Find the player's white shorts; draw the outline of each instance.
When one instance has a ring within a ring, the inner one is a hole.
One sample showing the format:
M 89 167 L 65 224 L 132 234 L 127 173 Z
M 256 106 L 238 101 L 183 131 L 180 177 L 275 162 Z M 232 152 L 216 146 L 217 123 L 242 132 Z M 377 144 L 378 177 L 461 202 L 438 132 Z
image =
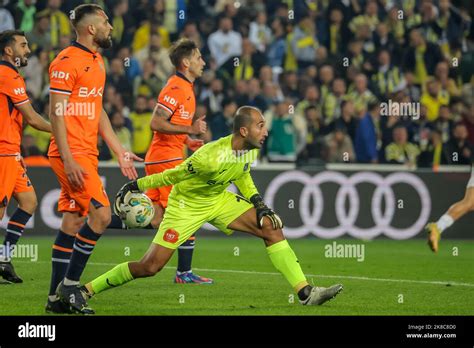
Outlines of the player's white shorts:
M 469 188 L 474 187 L 474 165 L 472 165 L 471 170 L 471 174 L 469 182 L 468 180 L 467 188 Z

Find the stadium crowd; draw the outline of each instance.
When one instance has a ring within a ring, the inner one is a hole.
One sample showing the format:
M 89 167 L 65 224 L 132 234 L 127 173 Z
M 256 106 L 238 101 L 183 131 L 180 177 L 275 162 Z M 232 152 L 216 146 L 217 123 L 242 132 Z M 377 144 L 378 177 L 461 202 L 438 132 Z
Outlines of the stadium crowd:
M 113 48 L 102 53 L 106 59 L 107 83 L 103 96 L 104 106 L 123 145 L 143 157 L 153 136 L 149 125 L 158 94 L 174 70 L 166 52 L 171 43 L 182 36 L 196 41 L 206 62 L 205 73 L 195 84 L 198 116 L 205 115 L 209 128 L 203 139 L 207 142 L 230 134 L 233 114 L 240 105 L 254 105 L 264 112 L 270 133 L 261 157 L 271 162 L 295 162 L 299 164 L 312 164 L 328 162 L 395 163 L 432 167 L 442 164 L 469 164 L 474 153 L 474 44 L 473 5 L 471 0 L 344 0 L 288 1 L 239 0 L 117 0 L 113 1 L 95 1 L 105 9 L 113 26 Z M 37 110 L 48 116 L 48 66 L 58 52 L 68 46 L 75 35 L 69 23 L 72 9 L 79 4 L 90 1 L 33 0 L 3 1 L 0 6 L 0 31 L 16 28 L 25 31 L 32 51 L 27 68 L 22 69 L 28 92 Z M 25 127 L 22 148 L 28 164 L 42 164 L 49 142 L 49 134 Z M 383 110 L 389 103 L 415 106 L 409 113 L 394 109 Z M 105 143 L 100 143 L 100 160 L 115 160 Z

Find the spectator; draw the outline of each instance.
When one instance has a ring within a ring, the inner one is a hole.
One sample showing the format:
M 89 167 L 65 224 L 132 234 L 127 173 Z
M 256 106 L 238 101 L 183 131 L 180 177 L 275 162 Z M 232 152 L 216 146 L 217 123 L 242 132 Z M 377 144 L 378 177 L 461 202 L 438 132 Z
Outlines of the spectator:
M 248 38 L 244 38 L 242 41 L 242 55 L 236 60 L 237 64 L 234 64 L 234 80 L 237 81 L 241 79 L 248 80 L 252 78 L 257 75 L 257 73 L 264 64 L 265 62 L 265 57 L 262 53 L 258 52 Z
M 234 100 L 229 99 L 225 99 L 222 104 L 223 108 L 222 112 L 218 112 L 211 120 L 209 123 L 212 136 L 212 140 L 216 140 L 220 138 L 228 135 L 232 133 L 233 122 L 236 110 L 237 110 L 237 105 Z
M 466 127 L 468 131 L 468 140 L 471 145 L 474 145 L 474 103 L 469 106 L 471 107 L 466 107 L 464 114 L 463 122 Z
M 446 144 L 446 149 L 445 147 L 447 163 L 450 164 L 456 164 L 471 165 L 471 157 L 473 153 L 474 149 L 473 145 L 469 143 L 468 138 L 468 134 L 466 126 L 461 121 L 455 124 L 453 131 L 453 136 Z
M 328 134 L 325 138 L 325 161 L 332 163 L 342 163 L 355 162 L 355 156 L 353 147 L 351 139 L 347 134 L 347 132 L 345 128 L 342 124 L 338 124 L 335 129 L 333 133 Z
M 129 116 L 131 121 L 133 130 L 132 145 L 132 151 L 140 157 L 144 158 L 151 142 L 152 136 L 152 131 L 150 125 L 152 117 L 152 113 L 147 104 L 147 98 L 142 95 L 138 95 L 135 102 L 135 107 L 131 112 Z M 155 99 L 154 97 L 149 99 Z
M 294 123 L 292 116 L 289 112 L 290 99 L 287 99 L 277 105 L 275 111 L 268 110 L 265 114 L 266 121 L 269 133 L 267 144 L 268 159 L 272 162 L 295 162 L 298 151 L 300 144 L 302 149 L 306 143 L 305 134 L 306 130 L 298 130 Z
M 341 114 L 340 118 L 334 121 L 326 127 L 321 130 L 322 134 L 326 134 L 333 131 L 339 127 L 344 127 L 347 133 L 353 142 L 354 142 L 356 132 L 357 128 L 357 123 L 354 104 L 351 100 L 344 100 L 341 104 Z
M 434 77 L 438 82 L 440 86 L 440 93 L 443 99 L 449 103 L 450 97 L 461 97 L 461 91 L 458 87 L 456 83 L 453 79 L 449 77 L 449 64 L 445 61 L 440 61 L 436 66 Z
M 316 37 L 315 26 L 309 15 L 304 15 L 300 20 L 294 31 L 294 36 L 292 42 L 292 51 L 294 54 L 297 61 L 298 69 L 301 70 L 306 69 L 309 65 L 313 64 L 316 58 L 316 49 L 318 46 L 318 42 Z
M 49 66 L 49 59 L 48 52 L 40 48 L 34 54 L 28 58 L 28 64 L 23 70 L 24 77 L 27 82 L 26 88 L 28 93 L 32 95 L 34 99 L 39 100 L 42 96 L 44 94 L 44 90 L 49 79 L 48 78 L 47 74 Z
M 376 0 L 369 0 L 366 2 L 365 13 L 355 17 L 349 24 L 349 28 L 353 33 L 357 33 L 363 25 L 367 25 L 371 32 L 375 30 L 378 23 L 379 23 L 378 13 L 378 6 Z
M 209 36 L 208 43 L 212 58 L 214 58 L 217 64 L 217 68 L 221 67 L 225 63 L 230 59 L 242 55 L 242 38 L 241 34 L 233 30 L 232 29 L 232 20 L 228 17 L 222 17 L 219 22 L 219 30 L 213 33 Z
M 71 37 L 71 30 L 69 18 L 66 14 L 61 11 L 60 8 L 62 4 L 62 0 L 48 0 L 46 8 L 38 14 L 38 17 L 47 16 L 49 17 L 50 29 L 51 47 L 54 49 L 58 49 L 60 42 L 60 37 L 63 36 Z
M 430 121 L 434 121 L 438 118 L 439 114 L 439 109 L 441 105 L 449 105 L 449 100 L 441 95 L 440 90 L 440 86 L 438 82 L 434 79 L 430 79 L 426 85 L 426 91 L 422 95 L 419 102 L 427 108 L 427 119 Z
M 19 0 L 17 4 L 15 5 L 14 10 L 15 17 L 14 18 L 15 23 L 15 27 L 24 32 L 27 33 L 31 32 L 33 30 L 35 22 L 35 17 L 36 11 L 35 0 Z
M 138 61 L 141 67 L 143 68 L 144 62 L 148 59 L 152 59 L 154 62 L 154 73 L 160 80 L 163 85 L 167 80 L 174 70 L 174 68 L 169 57 L 168 50 L 162 46 L 162 40 L 160 35 L 156 33 L 151 33 L 150 40 L 149 44 L 139 51 L 134 54 L 134 56 Z
M 444 143 L 448 142 L 451 134 L 454 127 L 454 121 L 451 116 L 450 108 L 446 105 L 441 105 L 439 109 L 439 116 L 434 123 L 434 127 L 440 132 L 442 141 Z
M 28 39 L 30 48 L 32 51 L 36 51 L 39 48 L 48 51 L 52 49 L 51 42 L 50 19 L 47 13 L 43 12 L 36 15 L 36 22 L 34 28 L 31 32 L 26 34 Z
M 409 71 L 404 73 L 404 79 L 405 84 L 403 85 L 403 89 L 407 94 L 412 102 L 419 102 L 421 95 L 421 91 L 419 87 L 414 83 L 415 79 L 414 73 Z
M 317 86 L 312 84 L 305 88 L 304 99 L 297 103 L 296 108 L 295 107 L 296 114 L 300 115 L 304 115 L 304 111 L 307 107 L 312 106 L 319 108 L 319 102 L 320 98 L 319 91 L 317 87 Z
M 261 92 L 261 89 L 259 80 L 253 77 L 248 83 L 248 93 L 243 97 L 238 99 L 238 105 L 248 105 L 253 106 L 259 108 L 263 112 L 267 111 L 268 106 L 264 97 Z
M 131 100 L 133 92 L 133 88 L 132 84 L 128 79 L 125 74 L 124 64 L 119 58 L 115 58 L 111 60 L 109 72 L 107 76 L 107 84 L 113 85 L 118 93 L 125 99 L 124 101 L 127 105 Z
M 116 0 L 113 5 L 111 20 L 110 20 L 112 27 L 113 25 L 112 38 L 115 46 L 119 47 L 122 46 L 129 46 L 132 42 L 135 25 L 133 18 L 129 14 L 129 0 Z
M 438 129 L 434 129 L 430 134 L 430 140 L 428 145 L 426 149 L 419 154 L 418 161 L 418 167 L 427 167 L 435 169 L 439 167 L 442 164 L 446 164 L 447 162 L 445 155 L 446 155 L 442 139 L 442 134 Z
M 143 68 L 143 72 L 141 76 L 137 76 L 134 82 L 134 95 L 143 95 L 147 97 L 157 97 L 160 91 L 163 87 L 163 82 L 154 74 L 155 68 L 155 62 L 151 59 L 147 59 L 144 63 Z
M 377 100 L 375 96 L 368 88 L 367 76 L 361 73 L 356 76 L 353 87 L 351 85 L 352 92 L 349 93 L 348 98 L 352 100 L 355 104 L 356 108 L 359 107 L 360 109 L 364 108 L 367 109 L 369 103 L 373 103 Z
M 403 83 L 403 76 L 399 68 L 391 63 L 391 60 L 389 51 L 385 49 L 381 49 L 378 54 L 378 67 L 377 71 L 373 74 L 372 78 L 372 82 L 374 87 L 375 93 L 380 100 L 386 100 L 389 94 L 391 94 L 402 89 Z
M 125 150 L 130 151 L 132 150 L 132 136 L 130 131 L 125 125 L 125 119 L 120 111 L 116 111 L 111 115 L 110 119 L 112 127 L 118 139 Z M 112 153 L 112 159 L 117 162 L 117 158 L 115 153 Z
M 325 42 L 325 46 L 332 57 L 336 57 L 342 55 L 343 52 L 345 52 L 351 34 L 344 20 L 344 15 L 341 9 L 336 7 L 330 10 L 329 21 L 326 29 L 328 34 L 327 35 L 327 39 Z
M 268 44 L 270 43 L 272 38 L 271 33 L 271 29 L 267 25 L 267 17 L 265 12 L 259 12 L 256 17 L 255 21 L 250 23 L 249 34 L 249 38 L 251 42 L 256 48 L 260 52 L 264 53 Z
M 338 119 L 341 115 L 341 107 L 342 103 L 346 98 L 346 85 L 344 80 L 340 78 L 335 78 L 332 83 L 332 92 L 328 93 L 325 99 L 324 99 L 322 107 L 323 122 L 326 126 L 333 121 Z
M 377 147 L 378 137 L 376 126 L 375 126 L 379 119 L 380 115 L 380 107 L 378 102 L 373 102 L 368 105 L 368 113 L 364 111 L 367 109 L 363 108 L 358 110 L 359 122 L 356 132 L 354 142 L 355 155 L 359 163 L 378 163 Z
M 141 68 L 139 63 L 137 59 L 132 56 L 131 52 L 129 47 L 126 46 L 118 48 L 117 57 L 122 61 L 125 68 L 125 73 L 129 81 L 133 81 L 134 79 L 142 74 Z
M 310 105 L 304 109 L 304 116 L 306 121 L 307 127 L 306 134 L 307 134 L 303 148 L 299 155 L 299 160 L 302 162 L 307 162 L 321 157 L 322 147 L 322 138 L 320 133 L 321 125 L 321 117 L 319 109 L 314 105 Z
M 332 66 L 328 65 L 325 65 L 320 68 L 320 75 L 319 73 L 320 79 L 320 97 L 323 102 L 324 100 L 331 91 L 332 82 L 334 78 L 334 70 Z
M 180 34 L 180 38 L 186 38 L 191 40 L 196 43 L 197 46 L 201 51 L 204 45 L 204 44 L 200 33 L 195 22 L 186 22 Z
M 8 30 L 14 30 L 15 28 L 14 18 L 10 12 L 7 8 L 4 8 L 3 1 L 0 5 L 0 32 L 2 32 Z
M 427 42 L 421 34 L 419 30 L 413 29 L 410 33 L 410 47 L 405 52 L 403 59 L 403 70 L 413 72 L 415 76 L 415 83 L 419 84 L 423 84 L 428 80 L 428 76 L 433 76 L 436 66 L 443 58 L 439 47 L 430 42 Z
M 223 107 L 222 103 L 225 97 L 223 84 L 222 80 L 218 79 L 213 79 L 210 84 L 210 88 L 207 93 L 201 95 L 203 104 L 204 103 L 208 111 L 208 116 L 211 120 L 214 116 L 214 114 L 221 112 Z M 242 105 L 246 103 L 244 102 Z
M 408 135 L 407 130 L 404 126 L 400 125 L 393 128 L 393 142 L 386 147 L 385 152 L 385 158 L 386 162 L 394 164 L 403 164 L 411 166 L 415 166 L 420 152 L 419 148 L 414 144 L 408 142 Z
M 132 51 L 137 52 L 149 45 L 151 38 L 151 34 L 158 34 L 161 38 L 161 43 L 163 47 L 168 48 L 170 47 L 170 42 L 169 33 L 166 28 L 162 24 L 162 22 L 159 17 L 152 16 L 151 20 L 145 21 L 135 32 L 132 43 Z
M 282 18 L 276 17 L 272 22 L 271 29 L 272 27 L 273 41 L 269 43 L 267 51 L 267 58 L 268 64 L 279 72 L 281 71 L 284 64 L 284 60 L 286 51 L 286 43 L 285 38 L 286 32 L 284 23 Z

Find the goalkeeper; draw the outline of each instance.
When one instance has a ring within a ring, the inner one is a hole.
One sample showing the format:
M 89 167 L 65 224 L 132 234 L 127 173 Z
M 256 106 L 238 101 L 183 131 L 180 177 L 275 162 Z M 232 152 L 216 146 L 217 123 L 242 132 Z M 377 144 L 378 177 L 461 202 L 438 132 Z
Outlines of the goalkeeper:
M 286 279 L 294 289 L 302 305 L 319 305 L 336 296 L 342 289 L 342 285 L 335 285 L 328 288 L 310 286 L 291 247 L 285 239 L 282 230 L 283 224 L 279 216 L 271 209 L 265 205 L 254 184 L 250 174 L 250 164 L 257 159 L 258 153 L 268 135 L 263 116 L 258 109 L 248 106 L 238 108 L 234 119 L 233 134 L 205 145 L 177 167 L 130 182 L 123 186 L 116 197 L 115 206 L 118 211 L 130 192 L 142 192 L 155 187 L 173 185 L 164 218 L 154 239 L 146 253 L 140 261 L 122 263 L 82 287 L 84 300 L 103 291 L 126 283 L 137 278 L 154 276 L 164 267 L 179 245 L 184 242 L 207 221 L 228 235 L 235 230 L 252 234 L 263 239 L 270 260 L 274 266 Z M 243 197 L 225 190 L 232 182 L 237 186 Z

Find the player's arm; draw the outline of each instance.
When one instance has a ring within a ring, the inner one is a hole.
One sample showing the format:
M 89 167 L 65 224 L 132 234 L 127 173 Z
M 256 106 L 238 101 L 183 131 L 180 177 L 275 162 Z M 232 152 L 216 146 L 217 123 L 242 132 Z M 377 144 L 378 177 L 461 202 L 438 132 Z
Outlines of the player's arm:
M 123 203 L 127 194 L 131 192 L 143 192 L 149 189 L 158 187 L 174 185 L 178 183 L 192 178 L 198 176 L 204 175 L 208 173 L 208 168 L 201 164 L 206 163 L 205 159 L 205 155 L 195 153 L 179 165 L 173 168 L 168 169 L 162 172 L 143 177 L 129 182 L 122 187 L 117 194 L 114 203 L 117 208 Z
M 38 130 L 51 133 L 52 129 L 50 123 L 48 122 L 35 111 L 30 102 L 17 106 L 16 107 L 21 113 L 29 125 Z
M 50 117 L 52 132 L 56 142 L 60 156 L 63 162 L 65 173 L 69 181 L 72 185 L 80 188 L 83 187 L 84 181 L 84 177 L 87 173 L 73 158 L 67 139 L 67 133 L 65 121 L 65 115 L 61 113 L 62 107 L 55 107 L 58 106 L 67 105 L 69 99 L 69 95 L 53 93 L 50 93 Z
M 122 173 L 126 177 L 131 180 L 138 178 L 138 175 L 132 161 L 143 161 L 143 160 L 131 152 L 124 149 L 120 142 L 111 125 L 110 121 L 106 112 L 102 110 L 99 122 L 99 132 L 101 136 L 109 147 L 117 156 Z
M 263 224 L 263 219 L 265 216 L 269 218 L 272 224 L 273 229 L 279 229 L 283 228 L 283 223 L 280 217 L 270 208 L 265 204 L 263 199 L 259 193 L 249 172 L 245 172 L 239 179 L 234 182 L 234 183 L 244 197 L 250 200 L 256 209 L 257 221 L 258 228 L 262 228 Z
M 203 116 L 196 120 L 191 126 L 174 124 L 171 123 L 170 120 L 172 113 L 159 104 L 157 104 L 154 110 L 153 115 L 150 126 L 153 131 L 157 131 L 164 134 L 202 134 L 206 132 L 207 126 L 204 120 L 205 116 Z

